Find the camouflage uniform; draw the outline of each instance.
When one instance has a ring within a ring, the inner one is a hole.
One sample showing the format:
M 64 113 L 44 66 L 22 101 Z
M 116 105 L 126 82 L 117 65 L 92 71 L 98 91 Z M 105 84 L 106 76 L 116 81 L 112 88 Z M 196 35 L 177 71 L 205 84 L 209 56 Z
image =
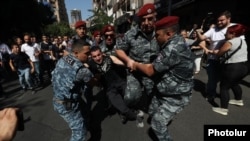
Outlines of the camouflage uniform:
M 98 46 L 100 47 L 102 52 L 106 55 L 108 56 L 112 55 L 116 56 L 115 53 L 116 55 L 115 51 L 114 47 L 115 49 L 115 45 L 113 46 L 111 47 L 113 48 L 109 48 L 105 43 L 105 41 L 104 41 Z
M 87 132 L 85 127 L 83 114 L 81 110 L 82 109 L 81 104 L 82 104 L 81 93 L 82 86 L 88 82 L 93 76 L 93 74 L 86 68 L 83 65 L 80 61 L 70 54 L 60 59 L 57 64 L 56 67 L 52 73 L 52 81 L 54 94 L 53 101 L 54 110 L 59 113 L 60 116 L 68 123 L 70 128 L 72 131 L 72 135 L 70 141 L 81 141 L 85 140 L 86 134 Z
M 93 44 L 93 43 L 90 37 L 88 36 L 87 35 L 82 38 L 81 38 L 77 35 L 75 35 L 76 36 L 73 36 L 71 40 L 69 40 L 67 48 L 66 46 L 66 51 L 71 52 L 71 46 L 74 41 L 75 40 L 80 39 L 84 40 L 85 41 L 91 45 Z
M 155 35 L 154 31 L 150 39 L 142 32 L 138 26 L 136 26 L 127 32 L 126 32 L 122 40 L 118 40 L 116 44 L 118 49 L 124 50 L 130 58 L 138 62 L 143 63 L 150 63 L 154 60 L 157 55 L 159 51 L 159 47 L 156 40 L 154 36 Z M 131 73 L 129 72 L 127 76 L 127 86 L 125 94 L 124 99 L 129 106 L 134 105 L 139 101 L 142 96 L 142 92 L 145 91 L 146 94 L 149 95 L 152 93 L 153 86 L 154 84 L 152 80 L 141 72 L 136 72 L 136 71 Z
M 193 68 L 194 64 L 193 61 L 193 57 L 190 49 L 186 47 L 184 42 L 184 38 L 176 34 L 167 43 L 163 45 L 163 47 L 161 51 L 153 63 L 154 68 L 156 71 L 155 78 L 155 83 L 156 95 L 152 98 L 152 102 L 149 108 L 149 113 L 152 118 L 151 123 L 152 128 L 160 141 L 170 141 L 172 140 L 169 134 L 167 125 L 173 118 L 176 114 L 183 110 L 184 106 L 188 105 L 189 101 L 191 97 L 191 93 L 193 86 Z
M 84 92 L 83 92 L 85 97 L 87 101 L 85 102 L 87 102 L 86 109 L 88 111 L 90 111 L 92 105 L 93 95 L 93 87 L 89 85 L 86 85 L 82 86 L 84 90 Z M 91 45 L 93 44 L 92 40 L 91 39 L 88 35 L 85 35 L 85 36 L 81 38 L 77 35 L 75 35 L 75 37 L 74 35 L 70 41 L 69 39 L 68 45 L 66 49 L 69 52 L 71 52 L 71 46 L 74 41 L 80 39 L 85 41 Z

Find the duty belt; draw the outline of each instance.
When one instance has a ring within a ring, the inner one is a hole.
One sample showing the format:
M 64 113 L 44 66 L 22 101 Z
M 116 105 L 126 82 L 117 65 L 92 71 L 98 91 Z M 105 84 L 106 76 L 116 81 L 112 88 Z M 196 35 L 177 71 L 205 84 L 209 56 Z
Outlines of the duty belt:
M 52 100 L 59 104 L 65 104 L 67 102 L 75 103 L 79 101 L 77 100 L 62 100 L 53 98 L 55 99 Z

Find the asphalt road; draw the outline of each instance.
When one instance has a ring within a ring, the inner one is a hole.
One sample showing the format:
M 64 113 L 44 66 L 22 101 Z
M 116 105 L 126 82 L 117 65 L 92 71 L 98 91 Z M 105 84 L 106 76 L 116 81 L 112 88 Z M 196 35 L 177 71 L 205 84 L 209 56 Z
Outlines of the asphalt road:
M 225 116 L 216 113 L 212 111 L 212 105 L 205 100 L 204 95 L 205 85 L 207 78 L 204 68 L 199 74 L 195 75 L 195 85 L 191 102 L 182 112 L 177 115 L 168 127 L 174 141 L 204 141 L 204 125 L 250 125 L 250 81 L 250 76 L 247 76 L 242 82 L 244 106 L 240 107 L 229 105 L 229 114 Z M 24 113 L 25 127 L 25 131 L 18 131 L 13 141 L 68 141 L 70 137 L 71 132 L 67 125 L 61 117 L 54 112 L 52 105 L 52 88 L 48 81 L 47 85 L 43 88 L 37 89 L 36 93 L 32 95 L 30 91 L 28 91 L 23 94 L 18 93 L 20 89 L 17 79 L 13 79 L 12 81 L 4 82 L 3 86 L 8 95 L 8 98 L 0 100 L 0 106 L 16 106 L 21 107 Z M 135 121 L 130 121 L 125 124 L 122 124 L 119 115 L 114 112 L 105 110 L 106 105 L 105 98 L 103 93 L 98 93 L 99 89 L 95 88 L 95 100 L 92 106 L 92 112 L 91 123 L 88 134 L 87 139 L 91 141 L 157 141 L 147 121 L 147 114 L 144 120 L 145 128 L 137 128 Z M 219 104 L 219 98 L 217 98 L 215 103 Z

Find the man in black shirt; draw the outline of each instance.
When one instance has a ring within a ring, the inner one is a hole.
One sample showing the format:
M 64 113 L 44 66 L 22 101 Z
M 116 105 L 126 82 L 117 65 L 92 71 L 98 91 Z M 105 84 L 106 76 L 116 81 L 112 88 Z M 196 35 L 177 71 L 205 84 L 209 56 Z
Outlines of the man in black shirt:
M 93 74 L 100 74 L 100 80 L 103 85 L 108 98 L 108 99 L 111 103 L 120 113 L 122 115 L 127 119 L 125 120 L 137 120 L 137 127 L 143 127 L 144 125 L 142 120 L 143 118 L 143 112 L 141 111 L 135 111 L 130 109 L 125 103 L 123 99 L 124 94 L 126 86 L 126 69 L 122 61 L 121 61 L 117 58 L 114 56 L 109 56 L 103 55 L 103 54 L 100 48 L 96 46 L 94 46 L 90 49 L 90 53 L 91 59 L 88 64 L 89 65 L 89 69 L 91 70 Z
M 34 71 L 34 67 L 33 63 L 30 59 L 28 55 L 25 53 L 20 51 L 20 47 L 15 43 L 11 45 L 12 50 L 12 54 L 10 55 L 10 59 L 9 64 L 11 68 L 11 70 L 18 73 L 20 84 L 22 86 L 23 92 L 27 89 L 33 90 L 33 85 L 31 79 L 31 73 L 35 72 Z

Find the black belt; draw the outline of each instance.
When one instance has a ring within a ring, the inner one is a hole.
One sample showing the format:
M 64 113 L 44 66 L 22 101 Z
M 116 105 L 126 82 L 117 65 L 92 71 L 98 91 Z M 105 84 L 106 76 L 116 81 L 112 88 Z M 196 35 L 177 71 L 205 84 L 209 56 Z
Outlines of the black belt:
M 77 103 L 79 101 L 77 100 L 62 100 L 58 99 L 54 99 L 52 100 L 59 104 L 65 104 L 66 102 Z

